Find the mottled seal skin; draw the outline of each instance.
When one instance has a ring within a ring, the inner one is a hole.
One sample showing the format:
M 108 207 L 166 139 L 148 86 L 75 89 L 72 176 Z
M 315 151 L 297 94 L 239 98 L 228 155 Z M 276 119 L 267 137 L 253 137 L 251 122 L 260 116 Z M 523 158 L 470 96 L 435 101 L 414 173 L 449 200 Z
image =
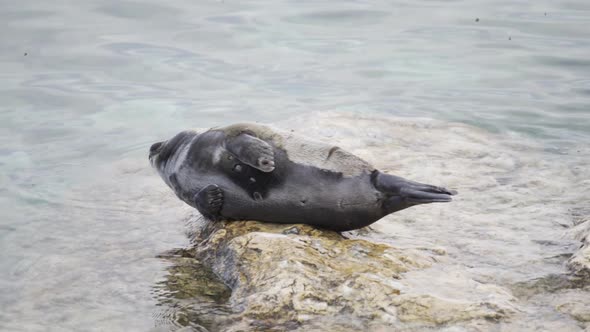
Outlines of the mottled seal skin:
M 209 219 L 218 220 L 255 220 L 279 223 L 302 223 L 339 231 L 357 229 L 371 224 L 389 214 L 415 205 L 436 202 L 449 202 L 456 192 L 439 187 L 418 183 L 378 171 L 365 161 L 335 146 L 316 142 L 283 131 L 260 125 L 243 123 L 199 133 L 192 131 L 184 131 L 167 141 L 153 144 L 150 149 L 149 159 L 152 165 L 177 196 Z

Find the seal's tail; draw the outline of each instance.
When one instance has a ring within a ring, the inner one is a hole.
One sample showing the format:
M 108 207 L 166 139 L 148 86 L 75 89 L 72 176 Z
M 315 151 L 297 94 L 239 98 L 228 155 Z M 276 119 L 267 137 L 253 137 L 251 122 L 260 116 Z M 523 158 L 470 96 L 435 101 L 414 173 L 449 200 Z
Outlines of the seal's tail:
M 373 175 L 373 184 L 378 190 L 386 194 L 387 198 L 384 203 L 387 213 L 392 213 L 414 205 L 439 202 L 448 202 L 452 201 L 452 195 L 457 195 L 456 191 L 444 188 L 412 181 L 396 176 L 378 172 Z

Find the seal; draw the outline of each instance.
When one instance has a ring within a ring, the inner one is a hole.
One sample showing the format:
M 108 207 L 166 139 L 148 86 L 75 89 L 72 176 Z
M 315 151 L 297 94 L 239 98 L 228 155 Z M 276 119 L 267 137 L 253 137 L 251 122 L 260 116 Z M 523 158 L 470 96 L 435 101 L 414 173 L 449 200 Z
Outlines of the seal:
M 303 223 L 337 231 L 345 231 L 365 227 L 387 215 L 415 205 L 437 202 L 449 202 L 456 191 L 412 181 L 379 171 L 362 159 L 338 147 L 298 136 L 291 132 L 257 124 L 240 123 L 199 133 L 195 131 L 183 131 L 169 140 L 152 144 L 149 154 L 150 163 L 179 198 L 196 209 L 206 218 L 214 220 L 254 220 L 277 223 Z

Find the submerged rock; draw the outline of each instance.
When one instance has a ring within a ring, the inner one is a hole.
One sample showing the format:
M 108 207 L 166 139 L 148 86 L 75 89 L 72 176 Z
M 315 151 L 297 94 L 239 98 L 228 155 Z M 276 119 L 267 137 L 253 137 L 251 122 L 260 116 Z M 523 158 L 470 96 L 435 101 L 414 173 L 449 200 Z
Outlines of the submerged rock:
M 161 312 L 156 318 L 157 323 L 163 329 L 152 331 L 178 331 L 178 327 L 191 328 L 186 331 L 198 331 L 219 330 L 218 324 L 219 318 L 230 315 L 232 311 L 227 303 L 232 291 L 217 278 L 213 272 L 195 258 L 192 252 L 180 249 L 162 254 L 158 256 L 172 263 L 168 269 L 168 276 L 154 287 L 154 292 L 160 303 L 170 308 Z
M 569 259 L 567 263 L 568 267 L 575 275 L 586 278 L 590 283 L 590 219 L 579 224 L 574 228 L 575 238 L 581 240 L 582 244 L 579 250 Z
M 451 301 L 439 298 L 429 295 L 403 295 L 395 298 L 394 303 L 398 308 L 398 316 L 401 321 L 408 322 L 416 321 L 429 322 L 437 324 L 442 324 L 481 318 L 485 318 L 491 320 L 496 320 L 507 316 L 512 310 L 499 304 L 493 303 L 475 303 L 467 301 Z
M 488 301 L 459 300 L 422 294 L 403 279 L 406 272 L 427 269 L 444 257 L 444 252 L 439 247 L 432 250 L 422 248 L 408 249 L 397 248 L 387 244 L 370 242 L 352 234 L 347 238 L 336 232 L 317 229 L 307 225 L 281 225 L 250 221 L 230 222 L 202 222 L 193 235 L 195 246 L 189 251 L 193 258 L 210 268 L 232 291 L 227 305 L 231 308 L 232 314 L 211 325 L 213 330 L 235 331 L 256 329 L 265 330 L 353 330 L 397 326 L 409 322 L 428 326 L 477 319 L 496 320 L 507 316 L 514 311 L 508 301 L 495 301 L 492 288 Z M 189 283 L 180 282 L 175 274 L 174 288 L 180 294 L 187 294 L 191 290 L 181 290 L 183 284 L 192 289 L 199 288 Z M 183 257 L 183 267 L 191 266 L 186 263 Z M 187 277 L 192 273 L 184 272 Z
M 587 298 L 588 294 L 585 292 L 569 292 L 569 294 L 562 294 L 567 296 L 567 300 L 562 300 L 556 305 L 556 309 L 561 312 L 569 315 L 576 320 L 580 322 L 590 322 L 590 304 Z M 562 297 L 566 299 L 566 296 Z

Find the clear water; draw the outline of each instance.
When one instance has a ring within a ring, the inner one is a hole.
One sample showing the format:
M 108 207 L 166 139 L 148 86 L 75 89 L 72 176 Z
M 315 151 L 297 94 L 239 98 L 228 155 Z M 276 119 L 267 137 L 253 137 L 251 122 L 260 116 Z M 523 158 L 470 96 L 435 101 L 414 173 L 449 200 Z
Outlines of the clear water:
M 311 111 L 339 111 L 459 121 L 497 134 L 508 147 L 529 140 L 541 148 L 516 148 L 509 154 L 527 160 L 543 160 L 551 171 L 540 173 L 559 180 L 553 184 L 577 199 L 590 193 L 587 179 L 574 176 L 562 183 L 559 169 L 586 170 L 590 156 L 590 2 L 582 0 L 557 1 L 183 1 L 155 1 L 26 1 L 0 2 L 0 136 L 3 142 L 0 152 L 0 329 L 16 331 L 46 330 L 47 326 L 68 330 L 148 330 L 160 319 L 154 287 L 166 274 L 167 263 L 155 256 L 167 250 L 185 245 L 183 205 L 164 194 L 169 192 L 147 166 L 148 145 L 188 127 L 209 127 L 243 120 L 273 122 Z M 520 216 L 531 223 L 545 212 L 534 207 L 547 202 L 531 199 Z M 557 224 L 571 204 L 551 201 Z M 485 206 L 473 204 L 489 215 L 501 212 L 507 205 Z M 501 157 L 485 166 L 511 169 Z M 488 180 L 473 174 L 469 185 L 486 185 Z M 516 238 L 485 242 L 502 248 Z M 469 133 L 453 143 L 470 145 Z M 509 173 L 521 181 L 531 173 Z M 499 257 L 479 267 L 498 264 Z M 489 143 L 499 155 L 498 142 Z

